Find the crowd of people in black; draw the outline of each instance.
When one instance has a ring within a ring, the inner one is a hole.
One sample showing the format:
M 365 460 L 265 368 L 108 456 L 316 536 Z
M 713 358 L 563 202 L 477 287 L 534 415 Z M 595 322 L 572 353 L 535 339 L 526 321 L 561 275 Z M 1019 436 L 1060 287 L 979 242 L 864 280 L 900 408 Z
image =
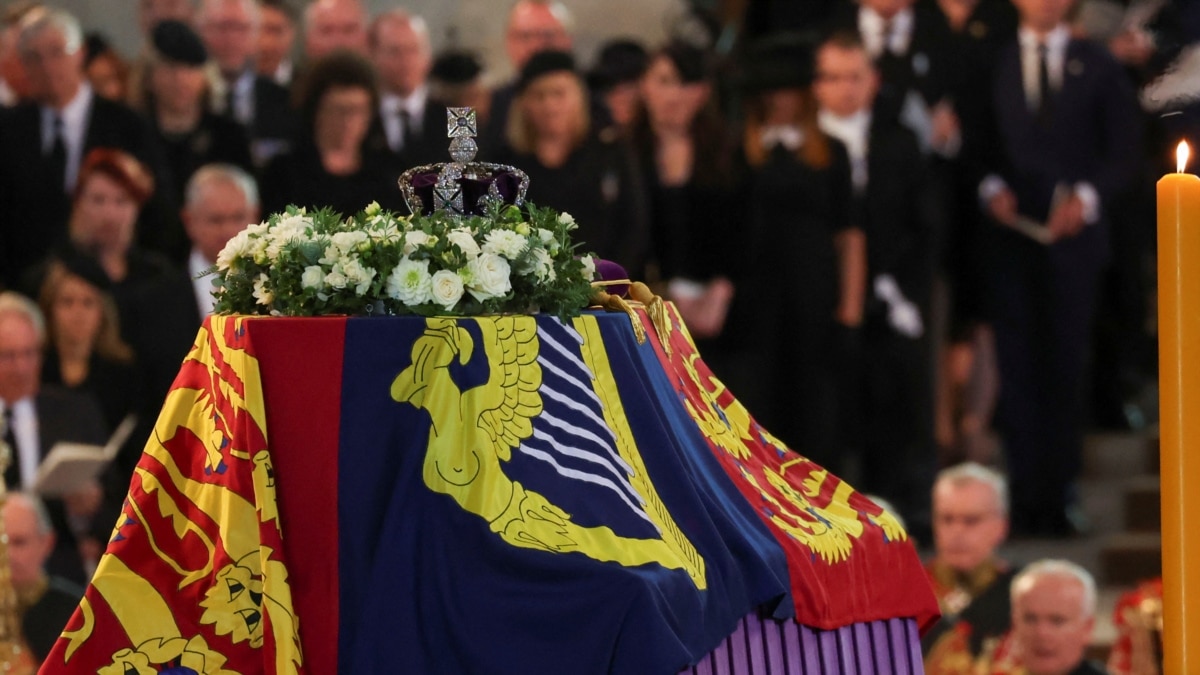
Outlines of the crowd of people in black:
M 0 398 L 16 457 L 9 488 L 31 488 L 35 466 L 56 438 L 101 442 L 128 413 L 150 422 L 211 303 L 210 281 L 199 277 L 239 228 L 289 204 L 356 212 L 370 202 L 405 210 L 395 179 L 407 167 L 446 160 L 445 106 L 472 106 L 481 120 L 480 159 L 516 165 L 532 177 L 528 200 L 574 214 L 583 248 L 618 262 L 678 306 L 707 361 L 773 436 L 898 507 L 919 537 L 929 529 L 929 492 L 936 469 L 968 458 L 1005 466 L 1011 478 L 1011 527 L 1021 534 L 1065 535 L 1080 527 L 1075 492 L 1085 423 L 1139 423 L 1126 405 L 1152 369 L 1153 343 L 1145 327 L 1153 244 L 1153 179 L 1167 167 L 1167 140 L 1187 135 L 1193 115 L 1152 115 L 1134 94 L 1200 35 L 1200 9 L 1152 0 L 761 0 L 654 46 L 614 35 L 586 69 L 572 52 L 572 17 L 558 1 L 517 0 L 507 14 L 505 44 L 514 79 L 490 84 L 469 39 L 436 45 L 416 6 L 369 15 L 361 0 L 311 0 L 300 11 L 282 0 L 140 0 L 144 50 L 123 56 L 65 11 L 39 2 L 8 2 L 0 35 L 0 288 Z M 49 505 L 62 558 L 52 570 L 82 581 L 100 543 L 139 451 L 134 441 L 104 483 Z M 988 456 L 979 442 L 994 427 L 1002 438 L 1003 456 Z

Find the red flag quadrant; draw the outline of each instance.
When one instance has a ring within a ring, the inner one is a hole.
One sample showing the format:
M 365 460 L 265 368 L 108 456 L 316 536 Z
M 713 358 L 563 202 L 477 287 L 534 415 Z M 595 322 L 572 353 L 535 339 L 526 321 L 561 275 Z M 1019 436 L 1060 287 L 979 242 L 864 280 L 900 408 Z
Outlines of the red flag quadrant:
M 241 319 L 214 317 L 205 324 L 183 364 L 133 476 L 123 511 L 84 598 L 43 666 L 42 674 L 94 672 L 106 675 L 161 672 L 233 674 L 267 672 L 297 674 L 305 672 L 300 647 L 298 618 L 293 610 L 275 496 L 274 473 L 269 454 L 258 364 Z
M 895 517 L 825 469 L 789 449 L 760 426 L 729 390 L 716 378 L 703 361 L 674 306 L 667 303 L 654 318 L 644 311 L 639 313 L 647 332 L 653 336 L 654 354 L 667 375 L 678 401 L 706 437 L 707 445 L 786 553 L 797 622 L 826 630 L 854 623 L 896 617 L 914 617 L 923 631 L 939 617 L 937 602 L 914 547 Z

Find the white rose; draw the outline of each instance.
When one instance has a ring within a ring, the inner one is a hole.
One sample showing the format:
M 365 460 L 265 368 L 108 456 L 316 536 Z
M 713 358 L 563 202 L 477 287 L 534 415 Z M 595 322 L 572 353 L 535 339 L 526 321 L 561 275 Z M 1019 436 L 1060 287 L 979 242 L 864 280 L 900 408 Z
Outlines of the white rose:
M 470 231 L 464 228 L 457 228 L 447 234 L 447 239 L 450 243 L 455 245 L 469 258 L 474 258 L 480 254 L 481 250 Z
M 493 253 L 484 253 L 477 258 L 470 261 L 467 266 L 471 274 L 471 283 L 468 289 L 472 296 L 481 301 L 495 297 L 503 296 L 511 290 L 510 265 L 506 259 Z
M 590 282 L 594 280 L 596 272 L 595 263 L 593 257 L 589 255 L 585 255 L 580 258 L 583 268 L 582 274 L 585 280 Z
M 490 253 L 502 256 L 511 260 L 520 256 L 527 246 L 527 240 L 517 232 L 509 230 L 493 230 L 486 235 L 482 250 L 486 253 Z
M 228 270 L 236 259 L 246 256 L 250 243 L 250 231 L 247 229 L 240 232 L 229 240 L 219 253 L 215 262 L 218 270 L 224 271 Z
M 380 205 L 377 201 L 373 201 L 365 207 L 364 212 L 367 216 L 374 216 L 379 214 L 382 210 Z
M 281 219 L 271 228 L 273 233 L 277 235 L 288 236 L 296 234 L 301 234 L 312 225 L 311 219 L 303 215 L 291 215 Z
M 363 266 L 359 260 L 355 259 L 344 259 L 341 266 L 344 274 L 346 275 L 347 283 L 355 286 L 355 291 L 357 295 L 362 296 L 368 291 L 373 280 L 377 273 L 374 268 Z
M 432 275 L 431 284 L 431 292 L 433 300 L 447 310 L 451 310 L 463 295 L 464 287 L 461 277 L 455 272 L 448 270 L 440 270 Z
M 265 285 L 270 281 L 266 274 L 260 273 L 258 279 L 254 282 L 253 291 L 253 296 L 256 300 L 257 304 L 268 306 L 272 303 L 274 298 L 273 293 Z
M 301 283 L 303 288 L 309 288 L 318 289 L 322 288 L 324 281 L 325 273 L 322 267 L 318 265 L 306 266 L 302 276 Z
M 332 245 L 344 253 L 351 252 L 357 250 L 361 244 L 368 242 L 368 236 L 365 232 L 358 230 L 353 231 L 339 232 L 332 235 L 331 240 Z
M 574 229 L 577 227 L 576 222 L 571 214 L 566 212 L 562 212 L 558 218 L 558 222 L 569 227 L 566 229 Z
M 556 273 L 553 259 L 545 249 L 538 248 L 534 250 L 533 261 L 533 271 L 537 278 L 542 282 L 553 282 L 556 278 Z
M 528 236 L 531 231 L 531 227 L 528 222 L 523 221 L 517 224 L 514 229 L 517 233 L 523 236 Z
M 403 254 L 407 256 L 423 246 L 433 246 L 436 242 L 436 238 L 420 230 L 407 232 L 404 236 L 404 241 Z
M 348 279 L 342 270 L 340 265 L 334 265 L 333 269 L 325 276 L 325 283 L 331 287 L 339 290 L 344 289 L 348 282 Z
M 385 289 L 385 293 L 391 298 L 397 300 L 410 307 L 426 303 L 432 299 L 432 276 L 428 272 L 429 260 L 414 261 L 405 256 L 389 275 Z
M 542 228 L 538 228 L 537 233 L 539 239 L 543 245 L 547 247 L 551 254 L 556 254 L 560 247 L 558 240 L 555 238 L 554 233 L 549 230 Z

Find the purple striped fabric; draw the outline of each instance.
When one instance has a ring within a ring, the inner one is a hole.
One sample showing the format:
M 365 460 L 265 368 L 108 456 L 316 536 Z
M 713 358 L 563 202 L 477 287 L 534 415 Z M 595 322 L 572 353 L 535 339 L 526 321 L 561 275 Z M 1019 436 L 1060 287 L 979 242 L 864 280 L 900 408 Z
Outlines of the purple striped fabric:
M 680 675 L 838 675 L 843 674 L 870 675 L 923 675 L 919 636 L 914 619 L 894 619 L 855 624 L 830 631 L 817 630 L 788 621 L 765 619 L 753 613 L 740 620 L 734 632 L 697 664 L 681 671 Z

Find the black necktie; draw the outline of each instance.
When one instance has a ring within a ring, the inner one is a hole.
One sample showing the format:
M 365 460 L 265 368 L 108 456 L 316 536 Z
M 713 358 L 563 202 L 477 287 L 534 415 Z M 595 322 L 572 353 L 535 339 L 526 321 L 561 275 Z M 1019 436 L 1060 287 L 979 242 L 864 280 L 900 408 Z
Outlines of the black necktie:
M 66 175 L 67 155 L 62 118 L 56 114 L 53 118 L 53 136 L 51 148 L 46 158 L 48 174 L 60 190 L 66 191 Z
M 415 136 L 413 132 L 411 115 L 406 109 L 402 108 L 397 111 L 401 127 L 400 145 L 397 151 L 406 151 L 411 149 Z
M 15 432 L 12 422 L 12 406 L 6 406 L 3 415 L 3 423 L 4 429 L 3 442 L 9 446 L 9 464 L 5 471 L 5 479 L 6 485 L 10 490 L 19 489 L 21 484 L 19 456 L 15 440 Z
M 1048 69 L 1048 51 L 1045 43 L 1039 43 L 1037 48 L 1038 56 L 1038 78 L 1039 100 L 1037 113 L 1038 123 L 1046 127 L 1049 123 L 1052 113 L 1052 102 L 1053 92 L 1051 87 Z

